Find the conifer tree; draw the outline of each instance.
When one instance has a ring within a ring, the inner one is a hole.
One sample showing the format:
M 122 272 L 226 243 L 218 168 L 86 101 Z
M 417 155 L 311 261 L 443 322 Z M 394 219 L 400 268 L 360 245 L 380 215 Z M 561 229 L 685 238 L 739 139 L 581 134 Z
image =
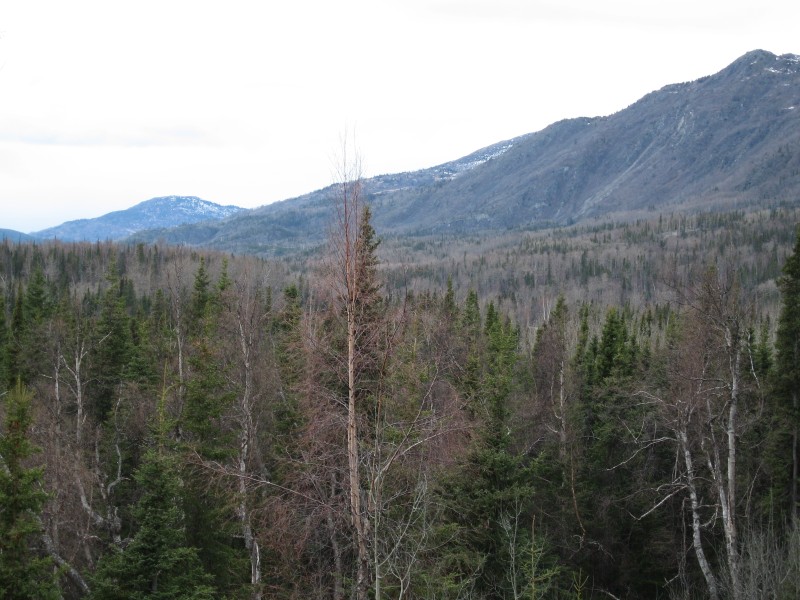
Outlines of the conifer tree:
M 210 290 L 210 281 L 205 264 L 205 257 L 201 257 L 199 266 L 195 276 L 191 301 L 188 312 L 188 327 L 190 334 L 198 335 L 202 330 L 203 324 L 207 314 L 207 309 L 212 298 Z
M 276 449 L 276 454 L 294 455 L 287 447 L 291 444 L 291 438 L 298 430 L 301 419 L 297 396 L 297 388 L 303 376 L 304 364 L 300 327 L 302 311 L 300 303 L 300 293 L 298 287 L 293 284 L 286 287 L 283 294 L 283 307 L 276 317 L 274 323 L 275 349 L 279 380 L 279 403 L 275 410 L 277 444 L 281 447 Z
M 445 577 L 463 583 L 471 580 L 481 598 L 510 598 L 512 589 L 521 590 L 526 586 L 520 557 L 531 551 L 530 527 L 532 491 L 530 473 L 522 457 L 511 449 L 511 435 L 509 402 L 513 388 L 519 333 L 508 319 L 502 319 L 491 303 L 487 309 L 487 323 L 483 332 L 485 352 L 479 359 L 486 367 L 475 390 L 481 410 L 480 436 L 458 471 L 445 478 L 440 491 L 445 510 L 445 531 L 450 531 L 453 537 L 443 558 L 451 571 Z M 477 303 L 469 302 L 464 313 L 474 312 Z M 508 535 L 512 527 L 515 535 Z
M 463 370 L 459 378 L 458 384 L 470 411 L 474 413 L 478 409 L 480 380 L 482 375 L 480 351 L 481 333 L 481 317 L 477 294 L 474 289 L 470 289 L 467 294 L 463 311 L 461 315 L 461 327 L 465 353 Z
M 163 396 L 154 433 L 155 443 L 145 451 L 141 464 L 134 476 L 141 494 L 132 511 L 137 529 L 128 545 L 122 550 L 114 548 L 102 557 L 92 581 L 91 600 L 151 599 L 156 600 L 210 600 L 216 596 L 209 576 L 203 568 L 196 549 L 187 542 L 185 518 L 183 510 L 182 483 L 176 455 L 167 445 L 167 432 L 172 426 L 166 418 Z
M 25 303 L 27 308 L 27 318 L 37 323 L 41 323 L 52 312 L 52 303 L 48 295 L 47 282 L 43 272 L 41 266 L 37 265 L 29 281 L 26 293 Z
M 37 537 L 41 537 L 40 513 L 48 495 L 41 489 L 42 468 L 25 466 L 26 460 L 38 450 L 29 440 L 29 429 L 32 423 L 31 410 L 31 394 L 18 382 L 15 388 L 7 392 L 5 400 L 4 430 L 0 436 L 0 599 L 17 600 L 27 599 L 32 600 L 59 598 L 60 594 L 53 578 L 53 571 L 50 559 L 38 557 L 34 547 Z
M 787 260 L 783 268 L 783 275 L 778 281 L 782 302 L 776 337 L 776 380 L 781 403 L 778 408 L 778 414 L 785 419 L 787 425 L 780 428 L 786 441 L 783 445 L 785 451 L 786 479 L 788 479 L 788 514 L 795 518 L 800 517 L 800 500 L 798 486 L 800 475 L 800 441 L 798 437 L 800 430 L 800 229 L 799 227 L 793 253 Z
M 236 454 L 235 435 L 224 421 L 236 397 L 236 392 L 230 387 L 225 368 L 220 357 L 218 340 L 221 334 L 218 319 L 222 305 L 211 288 L 201 259 L 189 310 L 191 316 L 188 328 L 192 335 L 188 360 L 188 375 L 184 408 L 180 416 L 183 444 L 188 453 L 204 461 L 226 461 Z M 185 489 L 183 505 L 186 528 L 186 543 L 197 548 L 199 558 L 204 568 L 213 578 L 216 588 L 222 592 L 236 594 L 247 586 L 249 561 L 243 546 L 235 541 L 240 533 L 240 527 L 236 517 L 236 500 L 224 482 L 209 478 L 209 473 L 193 459 L 183 465 L 181 472 Z
M 96 382 L 94 387 L 93 402 L 90 408 L 93 417 L 99 421 L 104 420 L 113 406 L 118 389 L 125 377 L 127 368 L 130 362 L 132 345 L 129 318 L 125 310 L 124 300 L 120 294 L 120 281 L 116 267 L 112 266 L 107 278 L 109 286 L 103 295 L 100 315 L 96 331 L 97 335 L 93 355 L 93 365 Z
M 29 377 L 24 368 L 24 348 L 26 328 L 24 300 L 22 281 L 20 280 L 14 297 L 11 322 L 8 332 L 8 337 L 6 349 L 6 364 L 7 388 L 12 389 L 18 380 L 25 384 L 29 381 Z

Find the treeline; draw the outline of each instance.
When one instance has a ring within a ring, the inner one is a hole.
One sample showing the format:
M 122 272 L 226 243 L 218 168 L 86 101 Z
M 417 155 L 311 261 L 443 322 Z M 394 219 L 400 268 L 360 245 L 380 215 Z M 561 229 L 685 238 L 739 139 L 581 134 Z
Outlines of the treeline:
M 389 287 L 376 236 L 356 189 L 347 191 L 326 256 L 302 277 L 293 277 L 285 263 L 144 245 L 58 244 L 0 246 L 0 391 L 3 401 L 0 447 L 0 598 L 426 598 L 791 598 L 800 591 L 800 533 L 797 529 L 800 246 L 772 272 L 779 277 L 777 311 L 759 306 L 761 279 L 748 282 L 740 270 L 697 264 L 680 272 L 652 302 L 578 301 L 565 295 L 549 299 L 533 328 L 523 327 L 506 302 L 445 280 L 440 288 Z M 778 246 L 762 239 L 767 256 Z M 538 259 L 544 270 L 548 249 Z
M 794 206 L 767 210 L 690 214 L 686 213 L 646 214 L 639 218 L 537 231 L 504 231 L 495 235 L 407 237 L 386 239 L 381 250 L 388 293 L 402 295 L 407 291 L 441 291 L 450 277 L 457 293 L 462 296 L 474 288 L 482 298 L 494 300 L 500 310 L 512 316 L 521 327 L 537 328 L 560 295 L 572 305 L 590 301 L 605 306 L 641 306 L 669 301 L 671 292 L 666 284 L 676 279 L 686 279 L 698 265 L 718 265 L 722 271 L 735 271 L 743 287 L 759 295 L 759 310 L 764 314 L 776 314 L 780 298 L 774 283 L 794 243 L 795 225 L 800 219 L 800 211 Z

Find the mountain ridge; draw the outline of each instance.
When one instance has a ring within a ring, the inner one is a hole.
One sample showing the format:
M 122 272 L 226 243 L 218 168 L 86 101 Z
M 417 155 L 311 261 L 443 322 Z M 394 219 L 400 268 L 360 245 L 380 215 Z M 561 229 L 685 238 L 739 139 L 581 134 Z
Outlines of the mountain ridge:
M 0 241 L 8 240 L 17 243 L 36 241 L 36 238 L 30 235 L 16 230 L 4 228 L 0 228 Z
M 180 196 L 173 195 L 152 198 L 139 203 L 127 209 L 110 212 L 95 218 L 72 220 L 57 226 L 31 233 L 31 236 L 42 239 L 57 238 L 66 241 L 90 241 L 121 240 L 144 230 L 166 226 L 173 227 L 191 223 L 220 220 L 245 210 L 233 205 L 224 206 L 193 196 Z
M 748 52 L 717 73 L 688 82 L 668 84 L 609 116 L 566 118 L 538 131 L 495 144 L 449 163 L 414 172 L 379 176 L 363 180 L 365 192 L 372 205 L 374 223 L 381 235 L 415 235 L 537 228 L 660 210 L 687 210 L 746 207 L 755 204 L 795 202 L 800 193 L 800 117 L 800 57 L 793 54 L 775 55 L 762 49 Z M 324 240 L 335 185 L 246 212 L 219 223 L 137 234 L 136 239 L 205 245 L 223 250 L 272 255 L 310 248 Z
M 611 115 L 563 119 L 535 132 L 493 144 L 455 160 L 417 171 L 378 175 L 363 180 L 365 194 L 372 206 L 374 223 L 381 235 L 418 235 L 540 228 L 663 210 L 721 209 L 796 202 L 800 191 L 800 56 L 755 50 L 740 57 L 718 72 L 692 81 L 667 84 Z M 120 239 L 206 246 L 232 252 L 277 255 L 314 248 L 324 240 L 330 220 L 335 184 L 302 195 L 249 210 L 229 206 L 230 212 L 187 218 L 178 223 L 163 215 L 122 226 L 113 220 L 157 199 L 92 220 L 72 221 L 33 235 L 66 239 Z

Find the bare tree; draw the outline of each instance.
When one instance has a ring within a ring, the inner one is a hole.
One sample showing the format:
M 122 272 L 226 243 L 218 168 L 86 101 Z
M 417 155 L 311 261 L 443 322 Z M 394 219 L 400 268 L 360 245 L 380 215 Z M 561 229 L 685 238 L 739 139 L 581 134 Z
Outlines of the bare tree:
M 232 387 L 238 391 L 232 417 L 237 430 L 239 444 L 236 460 L 236 470 L 238 490 L 238 503 L 237 512 L 241 525 L 244 542 L 250 558 L 251 582 L 254 600 L 261 598 L 262 560 L 261 546 L 254 525 L 248 483 L 254 481 L 253 470 L 257 471 L 260 460 L 257 444 L 263 392 L 257 377 L 263 370 L 261 363 L 261 351 L 265 345 L 263 339 L 265 320 L 263 273 L 248 271 L 240 275 L 233 286 L 223 294 L 223 324 L 236 344 L 230 350 L 228 371 Z
M 661 495 L 645 515 L 660 507 L 675 495 L 682 493 L 688 495 L 692 528 L 692 546 L 711 599 L 719 598 L 722 575 L 729 581 L 731 597 L 737 600 L 745 598 L 741 582 L 741 546 L 738 521 L 738 491 L 741 484 L 737 470 L 739 451 L 737 441 L 743 426 L 741 410 L 745 384 L 744 375 L 748 349 L 746 342 L 748 312 L 735 278 L 724 279 L 714 270 L 708 270 L 696 286 L 679 288 L 681 301 L 686 308 L 679 337 L 674 340 L 667 369 L 667 382 L 665 388 L 655 391 L 641 391 L 637 395 L 655 406 L 662 425 L 667 428 L 669 435 L 656 435 L 642 442 L 648 445 L 665 442 L 674 443 L 676 450 L 676 478 L 658 488 Z M 715 573 L 704 544 L 703 528 L 721 522 L 724 539 L 724 573 Z
M 345 317 L 347 354 L 346 362 L 347 414 L 347 452 L 349 499 L 349 506 L 357 557 L 356 596 L 359 600 L 366 600 L 370 576 L 368 545 L 369 523 L 362 509 L 360 468 L 361 463 L 359 436 L 357 398 L 359 394 L 359 358 L 357 351 L 359 336 L 364 334 L 361 320 L 368 290 L 363 279 L 366 274 L 363 263 L 364 255 L 363 241 L 361 237 L 364 214 L 363 184 L 361 178 L 361 167 L 358 155 L 351 159 L 347 154 L 346 142 L 342 150 L 341 164 L 334 208 L 334 220 L 329 237 L 329 280 L 330 288 Z

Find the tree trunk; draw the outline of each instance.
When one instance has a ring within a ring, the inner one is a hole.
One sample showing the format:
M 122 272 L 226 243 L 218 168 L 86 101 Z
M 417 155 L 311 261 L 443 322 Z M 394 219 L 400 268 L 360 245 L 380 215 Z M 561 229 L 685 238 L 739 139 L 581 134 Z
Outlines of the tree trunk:
M 692 516 L 693 546 L 699 566 L 706 582 L 711 600 L 719 600 L 719 595 L 717 583 L 707 559 L 702 544 L 701 536 L 700 505 L 695 484 L 695 479 L 692 456 L 690 451 L 686 432 L 682 430 L 677 433 L 683 453 L 686 470 L 687 485 L 689 490 Z
M 729 347 L 731 382 L 728 412 L 728 421 L 726 425 L 727 445 L 727 479 L 725 483 L 727 490 L 727 498 L 720 495 L 723 512 L 723 521 L 726 538 L 726 552 L 732 587 L 732 597 L 736 600 L 740 600 L 742 595 L 741 591 L 739 549 L 738 535 L 736 519 L 736 488 L 737 478 L 736 473 L 737 457 L 736 433 L 740 384 L 740 369 L 741 355 L 740 344 L 735 332 L 728 330 L 726 334 L 726 341 Z
M 800 515 L 800 506 L 798 503 L 798 478 L 800 475 L 800 466 L 798 462 L 800 458 L 798 454 L 798 426 L 795 424 L 792 430 L 792 472 L 790 498 L 791 500 L 790 513 L 796 520 Z M 792 403 L 796 419 L 799 404 L 797 392 L 792 393 Z
M 250 447 L 256 436 L 255 427 L 253 419 L 253 396 L 252 388 L 253 368 L 251 356 L 251 333 L 245 326 L 247 319 L 240 313 L 238 317 L 238 329 L 240 345 L 242 356 L 244 382 L 240 403 L 240 414 L 241 422 L 239 466 L 239 514 L 242 524 L 244 541 L 250 557 L 251 569 L 251 584 L 253 588 L 253 600 L 260 600 L 262 596 L 260 588 L 261 576 L 261 560 L 259 543 L 253 531 L 247 501 L 247 493 L 246 484 Z
M 334 562 L 334 571 L 333 576 L 334 580 L 333 595 L 333 600 L 344 600 L 343 583 L 343 573 L 342 554 L 341 549 L 337 540 L 337 529 L 334 521 L 331 506 L 326 506 L 326 521 L 330 538 Z M 330 477 L 331 483 L 330 498 L 333 499 L 336 495 L 337 486 L 335 473 L 331 472 Z
M 356 536 L 357 564 L 356 596 L 358 600 L 367 600 L 369 560 L 366 542 L 366 534 L 363 519 L 361 505 L 360 472 L 359 467 L 360 459 L 358 443 L 357 415 L 356 410 L 356 357 L 355 340 L 356 336 L 355 307 L 351 304 L 347 309 L 348 329 L 348 410 L 347 433 L 348 465 L 351 518 Z

